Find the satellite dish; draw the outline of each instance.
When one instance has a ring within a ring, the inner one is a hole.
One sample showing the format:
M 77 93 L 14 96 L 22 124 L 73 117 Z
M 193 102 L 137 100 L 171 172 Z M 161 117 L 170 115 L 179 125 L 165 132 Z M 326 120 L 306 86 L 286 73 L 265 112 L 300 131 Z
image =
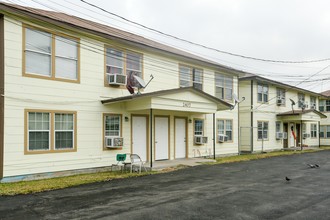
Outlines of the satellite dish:
M 146 84 L 144 80 L 138 76 L 136 75 L 132 76 L 135 78 L 138 83 L 139 83 L 138 88 L 145 88 L 146 86 Z
M 133 75 L 134 79 L 135 78 L 139 85 L 137 86 L 138 90 L 137 94 L 141 94 L 140 91 L 141 88 L 146 88 L 153 78 L 154 78 L 153 75 L 150 75 L 150 79 L 151 78 L 148 82 L 149 83 L 145 83 L 145 81 L 140 77 L 136 75 Z
M 235 107 L 237 103 L 238 104 L 246 99 L 244 98 L 246 97 L 242 97 L 242 101 L 241 99 L 240 101 L 235 93 L 233 93 L 233 95 L 234 103 L 235 103 L 231 108 L 232 111 Z

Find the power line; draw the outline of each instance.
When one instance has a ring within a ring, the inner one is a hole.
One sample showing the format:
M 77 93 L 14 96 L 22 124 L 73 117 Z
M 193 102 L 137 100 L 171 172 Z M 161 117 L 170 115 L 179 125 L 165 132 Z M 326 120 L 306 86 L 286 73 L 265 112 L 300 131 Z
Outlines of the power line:
M 84 3 L 100 10 L 104 12 L 112 15 L 126 21 L 154 32 L 174 39 L 187 43 L 197 46 L 202 47 L 202 48 L 214 51 L 224 54 L 241 58 L 259 61 L 265 62 L 280 63 L 311 63 L 329 61 L 330 59 L 330 58 L 326 58 L 313 60 L 295 61 L 277 60 L 273 60 L 269 59 L 259 58 L 243 55 L 221 50 L 214 48 L 198 43 L 193 42 L 164 32 L 158 30 L 139 23 L 132 20 L 126 18 L 115 13 L 111 12 L 96 5 L 88 2 L 84 0 L 79 0 Z

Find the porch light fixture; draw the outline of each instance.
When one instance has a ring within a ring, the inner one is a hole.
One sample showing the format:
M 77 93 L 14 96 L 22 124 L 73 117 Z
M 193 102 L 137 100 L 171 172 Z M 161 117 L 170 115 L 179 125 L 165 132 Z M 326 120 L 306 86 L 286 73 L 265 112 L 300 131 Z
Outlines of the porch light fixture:
M 125 119 L 125 122 L 128 122 L 129 120 L 129 119 L 126 115 L 124 119 Z
M 192 119 L 189 119 L 188 122 L 191 123 L 192 123 Z

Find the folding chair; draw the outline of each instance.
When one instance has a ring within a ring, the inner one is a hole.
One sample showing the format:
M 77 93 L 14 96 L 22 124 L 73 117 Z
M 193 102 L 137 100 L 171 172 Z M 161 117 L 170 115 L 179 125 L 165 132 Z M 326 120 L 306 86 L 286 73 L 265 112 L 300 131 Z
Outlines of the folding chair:
M 139 166 L 139 173 L 141 173 L 141 172 L 142 166 L 147 173 L 147 170 L 144 165 L 144 163 L 141 159 L 139 155 L 135 154 L 131 154 L 130 156 L 131 162 L 131 167 L 130 171 L 132 174 L 133 166 L 135 165 Z
M 121 171 L 123 171 L 123 167 L 124 168 L 126 163 L 125 162 L 126 158 L 126 154 L 117 154 L 116 156 L 117 164 L 112 164 L 111 169 L 111 171 L 113 171 L 113 167 L 116 166 L 117 166 L 121 167 Z

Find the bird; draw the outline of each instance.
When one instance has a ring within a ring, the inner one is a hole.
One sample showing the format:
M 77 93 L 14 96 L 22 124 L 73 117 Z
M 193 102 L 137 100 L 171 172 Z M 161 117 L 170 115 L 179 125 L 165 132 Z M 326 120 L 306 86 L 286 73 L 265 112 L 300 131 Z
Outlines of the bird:
M 285 177 L 286 181 L 288 181 L 288 183 L 291 179 L 287 177 Z
M 318 168 L 321 167 L 317 164 L 313 165 Z
M 308 164 L 307 165 L 311 168 L 316 168 L 316 165 Z

